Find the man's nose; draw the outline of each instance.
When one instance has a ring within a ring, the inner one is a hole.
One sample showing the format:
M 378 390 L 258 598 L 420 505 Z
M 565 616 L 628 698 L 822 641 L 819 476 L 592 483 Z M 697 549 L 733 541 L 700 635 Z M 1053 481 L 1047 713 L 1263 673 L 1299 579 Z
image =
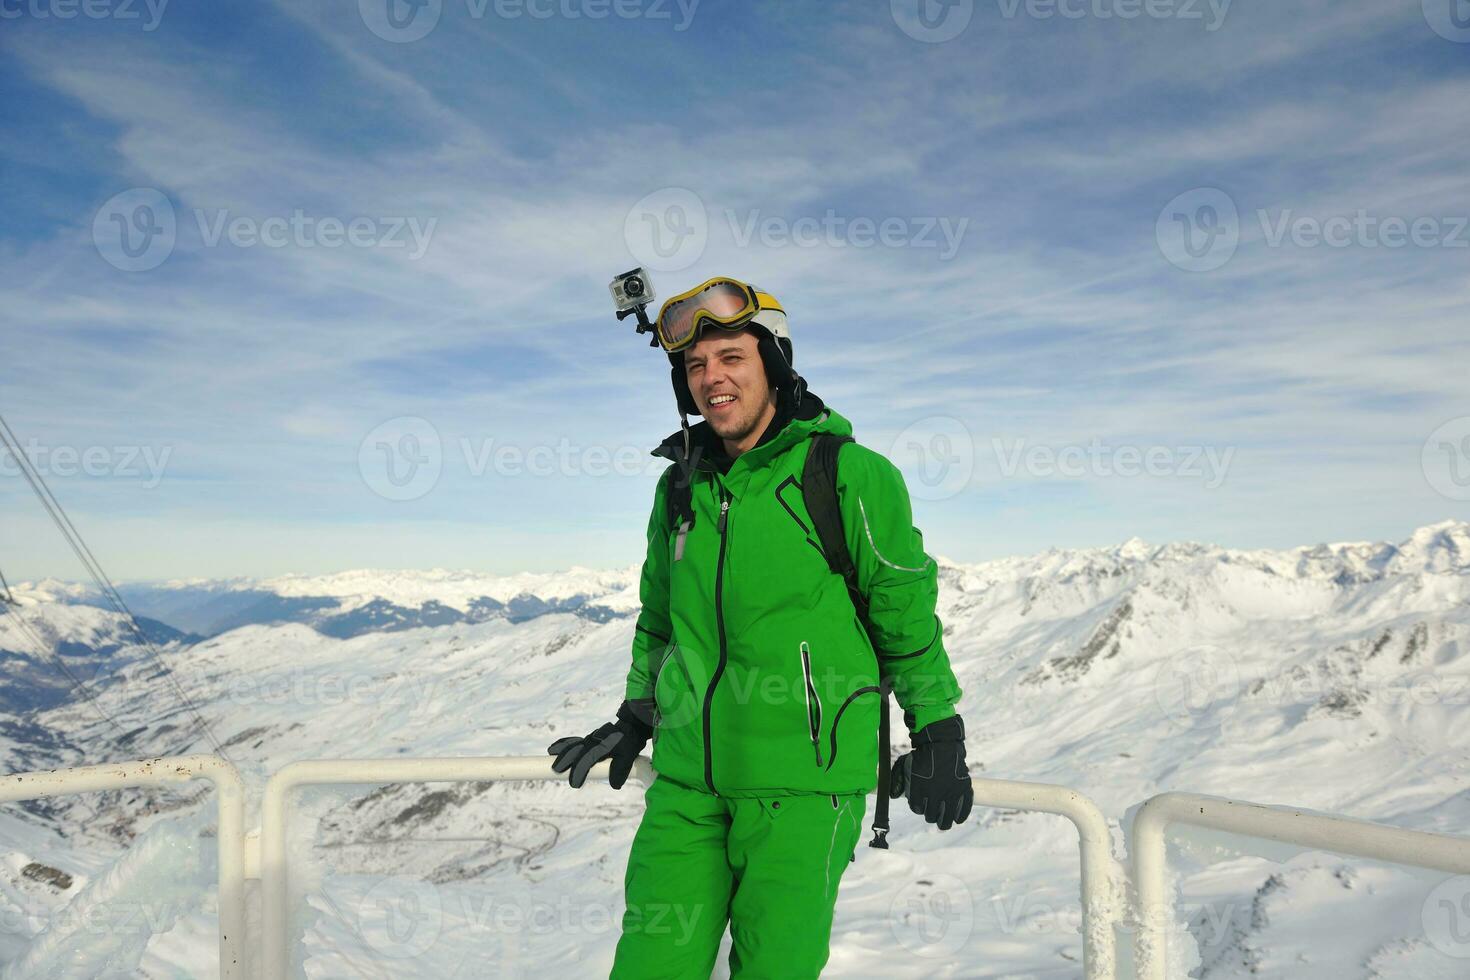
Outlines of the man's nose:
M 726 380 L 728 374 L 724 369 L 723 365 L 716 364 L 707 366 L 704 375 L 704 387 L 706 391 L 714 389 L 718 385 Z

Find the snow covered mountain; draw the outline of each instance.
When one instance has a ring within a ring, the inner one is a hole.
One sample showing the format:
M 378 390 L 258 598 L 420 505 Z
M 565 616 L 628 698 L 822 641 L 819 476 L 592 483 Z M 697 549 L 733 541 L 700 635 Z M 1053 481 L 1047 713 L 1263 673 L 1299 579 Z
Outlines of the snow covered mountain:
M 1451 521 L 1419 529 L 1399 544 L 1355 542 L 1265 552 L 1132 540 L 1115 548 L 1060 551 L 966 566 L 941 561 L 941 618 L 963 695 L 973 773 L 1064 784 L 1085 792 L 1115 821 L 1144 798 L 1171 789 L 1326 810 L 1418 829 L 1470 834 L 1470 523 Z M 161 653 L 220 745 L 257 791 L 268 774 L 291 760 L 321 757 L 538 754 L 558 735 L 587 732 L 610 717 L 620 697 L 637 605 L 636 569 L 493 578 L 453 572 L 361 572 L 255 581 L 163 583 L 123 590 L 133 608 L 205 639 L 166 641 Z M 617 930 L 623 862 L 642 806 L 636 789 L 510 783 L 319 791 L 303 799 L 300 829 L 309 861 L 298 923 L 307 975 L 606 975 Z M 839 900 L 830 976 L 1075 978 L 1080 955 L 1074 831 L 1059 818 L 981 807 L 967 824 L 941 835 L 898 806 L 890 852 L 860 848 Z M 1221 838 L 1192 833 L 1172 847 L 1187 928 L 1198 944 L 1177 972 L 1209 978 L 1428 978 L 1464 976 L 1463 952 L 1429 926 L 1442 878 L 1323 854 L 1237 853 Z M 8 770 L 212 750 L 152 661 L 123 641 L 114 617 L 59 582 L 17 588 L 25 621 L 98 660 L 94 700 L 9 697 L 0 711 L 0 753 Z M 93 881 L 127 842 L 172 815 L 198 813 L 208 796 L 134 794 L 122 799 L 71 798 L 0 813 L 0 911 L 34 908 L 40 891 L 53 906 Z M 209 913 L 194 912 L 148 945 L 144 976 L 208 963 Z M 62 692 L 10 616 L 0 617 L 8 681 Z M 364 911 L 409 898 L 434 925 L 407 941 Z M 10 914 L 0 956 L 20 955 L 37 918 Z
M 630 600 L 636 605 L 636 568 L 601 572 L 576 567 L 564 572 L 490 577 L 472 572 L 437 570 L 406 572 L 361 570 L 322 576 L 285 576 L 271 579 L 181 580 L 121 585 L 118 591 L 133 611 L 197 634 L 211 636 L 249 625 L 307 624 L 325 635 L 346 638 L 369 633 L 479 622 L 501 617 L 517 622 L 553 612 L 572 612 L 586 619 L 605 620 L 627 612 Z M 94 588 L 47 580 L 31 587 L 56 601 L 108 607 Z

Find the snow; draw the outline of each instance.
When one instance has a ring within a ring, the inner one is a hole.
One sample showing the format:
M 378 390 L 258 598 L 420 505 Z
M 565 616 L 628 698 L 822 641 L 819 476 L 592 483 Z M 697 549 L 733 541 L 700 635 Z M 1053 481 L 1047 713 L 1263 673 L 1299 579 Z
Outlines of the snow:
M 283 596 L 328 596 L 346 600 L 343 608 L 354 608 L 377 598 L 384 598 L 398 605 L 416 607 L 431 600 L 465 612 L 475 598 L 488 597 L 504 602 L 522 595 L 532 595 L 547 601 L 583 596 L 600 596 L 624 590 L 639 571 L 636 566 L 625 570 L 601 571 L 577 567 L 561 572 L 489 576 L 467 571 L 434 570 L 401 572 L 373 570 L 360 570 L 320 576 L 286 576 L 258 581 L 256 586 Z
M 48 908 L 41 927 L 22 952 L 4 965 L 3 980 L 60 980 L 64 978 L 130 974 L 140 969 L 152 938 L 169 934 L 182 917 L 197 915 L 201 899 L 217 878 L 212 841 L 200 841 L 199 818 L 193 816 L 156 824 L 104 872 L 82 887 L 68 903 Z M 202 951 L 197 945 L 179 952 L 186 963 L 200 966 Z
M 1470 733 L 1470 523 L 1450 521 L 1418 529 L 1398 543 L 1351 542 L 1245 552 L 1186 542 L 1058 551 L 969 565 L 941 562 L 941 618 L 963 695 L 973 773 L 1071 786 L 1093 798 L 1112 823 L 1120 858 L 1124 814 L 1156 792 L 1182 790 L 1331 812 L 1423 830 L 1465 834 L 1470 821 L 1466 750 Z M 301 622 L 247 626 L 162 653 L 252 788 L 246 823 L 254 824 L 265 776 L 292 760 L 326 757 L 540 754 L 556 736 L 589 731 L 610 717 L 621 696 L 637 605 L 636 568 L 514 576 L 445 571 L 363 571 L 229 583 L 221 587 L 464 609 L 477 597 L 594 598 L 610 619 L 568 611 L 332 638 Z M 300 958 L 305 975 L 514 976 L 502 959 L 557 977 L 605 977 L 616 940 L 624 863 L 642 805 L 638 788 L 504 783 L 322 789 L 305 797 L 298 817 Z M 888 853 L 860 846 L 838 901 L 829 976 L 1076 978 L 1081 956 L 1076 829 L 1059 817 L 978 806 L 968 823 L 941 835 L 897 804 Z M 1451 924 L 1434 919 L 1457 899 L 1454 879 L 1317 853 L 1240 854 L 1216 840 L 1175 833 L 1170 848 L 1187 933 L 1170 945 L 1206 979 L 1280 975 L 1307 980 L 1465 976 Z M 75 701 L 21 718 L 57 738 L 39 745 L 25 726 L 0 728 L 0 753 L 59 765 L 211 750 L 150 663 L 130 659 L 98 681 L 97 698 L 118 729 Z M 168 812 L 212 813 L 208 794 L 184 798 L 137 793 L 106 802 L 76 798 L 0 813 L 0 899 L 15 904 L 34 883 L 15 872 L 33 860 L 75 875 L 81 889 Z M 71 604 L 78 594 L 63 582 L 21 587 L 28 619 L 80 642 L 119 637 L 109 612 Z M 199 911 L 149 943 L 144 975 L 208 975 L 212 919 Z M 24 639 L 0 616 L 0 649 L 17 650 Z M 0 960 L 16 957 L 26 937 L 0 936 Z

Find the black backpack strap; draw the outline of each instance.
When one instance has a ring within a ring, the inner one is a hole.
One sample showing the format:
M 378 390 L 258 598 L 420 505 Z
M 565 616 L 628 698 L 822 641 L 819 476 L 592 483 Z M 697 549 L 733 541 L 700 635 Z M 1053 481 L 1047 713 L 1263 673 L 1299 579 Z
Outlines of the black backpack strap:
M 692 448 L 692 433 L 685 413 L 681 404 L 681 428 L 683 439 L 683 453 L 675 446 L 672 457 L 674 461 L 669 474 L 670 484 L 666 493 L 669 527 L 679 532 L 675 561 L 682 557 L 684 537 L 693 526 L 695 517 L 692 501 L 692 487 L 695 477 L 695 460 L 697 456 Z M 675 369 L 676 378 L 682 375 L 677 363 Z M 678 361 L 682 364 L 682 354 L 678 354 Z M 670 355 L 671 362 L 676 355 Z
M 692 502 L 693 469 L 677 463 L 672 469 L 669 485 L 666 492 L 667 521 L 674 538 L 673 560 L 677 562 L 682 560 L 686 536 L 694 523 L 694 512 Z
M 868 603 L 859 586 L 857 572 L 846 542 L 837 492 L 837 469 L 839 452 L 843 444 L 853 442 L 852 437 L 816 432 L 811 438 L 802 478 L 802 492 L 807 511 L 814 524 L 820 545 L 832 571 L 843 578 L 860 619 L 866 628 L 868 620 Z
M 677 529 L 682 522 L 688 521 L 692 527 L 694 519 L 692 500 L 692 470 L 676 465 L 671 468 L 666 497 L 667 517 L 670 527 Z
M 890 742 L 890 715 L 889 700 L 890 680 L 885 678 L 880 681 L 880 732 L 878 750 L 878 770 L 877 795 L 873 824 L 874 837 L 869 843 L 872 848 L 888 849 L 887 836 L 889 829 L 889 806 L 891 779 Z
M 816 433 L 811 436 L 808 454 L 803 470 L 802 489 L 804 502 L 831 570 L 843 579 L 859 618 L 865 629 L 869 629 L 869 604 L 859 585 L 856 568 L 846 541 L 837 491 L 837 464 L 842 445 L 853 441 L 851 437 L 824 433 Z M 889 681 L 881 678 L 878 688 L 881 700 L 878 754 L 878 781 L 871 847 L 887 849 L 886 835 L 889 831 L 890 754 Z

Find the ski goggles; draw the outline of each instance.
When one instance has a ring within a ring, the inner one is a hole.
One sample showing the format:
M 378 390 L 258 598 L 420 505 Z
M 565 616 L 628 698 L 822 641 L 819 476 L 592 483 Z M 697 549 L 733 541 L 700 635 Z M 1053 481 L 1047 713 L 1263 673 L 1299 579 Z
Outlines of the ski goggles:
M 670 353 L 682 350 L 694 342 L 705 325 L 710 324 L 727 329 L 736 329 L 748 322 L 763 308 L 761 298 L 754 287 L 733 279 L 720 277 L 712 279 L 697 287 L 667 300 L 660 309 L 656 325 L 656 336 L 661 346 Z M 769 305 L 778 309 L 772 297 Z

